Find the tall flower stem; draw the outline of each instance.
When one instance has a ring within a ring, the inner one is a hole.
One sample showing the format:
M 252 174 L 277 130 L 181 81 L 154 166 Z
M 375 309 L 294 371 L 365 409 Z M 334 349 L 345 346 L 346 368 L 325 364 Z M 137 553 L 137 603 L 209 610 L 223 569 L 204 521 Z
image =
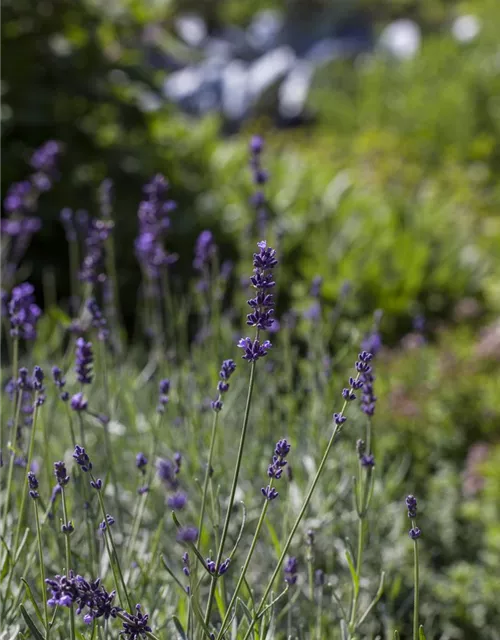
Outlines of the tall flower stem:
M 263 595 L 243 640 L 247 640 L 250 636 L 257 621 L 265 605 L 267 599 L 287 554 L 294 536 L 304 516 L 327 460 L 331 449 L 337 436 L 341 431 L 341 426 L 336 424 L 333 431 L 322 458 L 315 476 L 307 494 L 301 509 L 292 527 L 275 569 L 267 585 Z M 347 406 L 347 399 L 343 405 L 340 415 L 343 416 Z M 356 378 L 356 382 L 359 378 L 359 372 Z
M 153 437 L 149 457 L 149 463 L 150 465 L 146 483 L 148 491 L 140 495 L 138 504 L 133 521 L 132 530 L 127 547 L 127 552 L 126 557 L 127 561 L 127 565 L 130 564 L 131 557 L 136 538 L 138 534 L 144 513 L 146 503 L 149 492 L 149 488 L 153 479 L 154 473 L 153 457 L 158 443 L 158 436 L 161 424 L 162 414 L 158 412 L 156 428 L 154 428 Z
M 103 533 L 105 539 L 109 539 L 108 553 L 112 567 L 118 593 L 120 594 L 120 584 L 128 604 L 130 610 L 133 611 L 133 607 L 124 579 L 114 541 L 110 526 L 107 523 L 107 516 L 101 489 L 98 489 L 97 492 L 103 518 L 103 522 L 106 523 L 106 528 Z M 91 473 L 92 480 L 95 484 L 96 480 Z
M 35 393 L 34 400 L 34 409 L 32 429 L 31 434 L 28 451 L 27 463 L 26 468 L 30 472 L 33 455 L 35 436 L 38 413 L 38 406 L 37 401 L 38 397 L 38 393 Z M 14 544 L 13 548 L 15 553 L 17 552 L 21 531 L 24 519 L 26 503 L 28 492 L 23 490 L 22 494 L 20 510 L 19 511 L 15 538 L 14 539 Z
M 216 560 L 216 570 L 220 565 L 221 559 L 224 551 L 224 547 L 228 531 L 237 485 L 247 431 L 253 390 L 255 377 L 255 368 L 256 362 L 252 360 L 251 364 L 249 384 L 245 410 L 239 445 L 228 506 L 224 523 L 219 547 Z M 212 578 L 207 606 L 205 616 L 205 624 L 208 624 L 214 597 L 217 579 L 216 573 Z
M 225 616 L 221 624 L 221 628 L 216 638 L 222 638 L 231 615 L 232 609 L 235 603 L 240 589 L 242 585 L 253 555 L 262 526 L 264 522 L 269 504 L 269 500 L 266 499 L 263 506 L 250 548 L 247 555 L 245 562 L 241 570 L 239 578 L 235 588 Z M 272 479 L 270 485 L 272 487 Z
M 14 463 L 15 457 L 13 449 L 10 453 L 8 474 L 7 481 L 6 495 L 3 516 L 2 533 L 5 537 L 7 524 L 7 519 L 9 512 L 9 503 L 13 477 Z M 14 415 L 15 415 L 11 433 L 16 433 L 19 420 L 21 405 L 21 397 L 22 391 L 19 391 L 16 396 Z
M 199 532 L 199 539 L 201 540 L 202 536 L 203 526 L 208 490 L 212 469 L 212 462 L 217 430 L 219 412 L 215 411 L 214 414 L 212 426 L 211 437 L 209 452 L 203 487 L 202 500 L 200 512 L 198 528 Z
M 33 499 L 34 505 L 36 525 L 40 568 L 41 589 L 41 593 L 44 594 L 46 586 L 45 583 L 45 571 L 43 550 L 38 504 L 38 499 Z M 45 625 L 46 631 L 45 640 L 49 640 L 50 630 L 50 621 L 47 602 L 47 598 L 43 598 Z
M 418 540 L 414 538 L 414 603 L 413 626 L 413 640 L 419 640 L 419 567 L 418 544 Z M 412 519 L 412 527 L 415 528 L 416 526 L 415 520 Z
M 66 575 L 68 578 L 71 568 L 71 554 L 70 537 L 70 533 L 68 530 L 65 534 L 65 546 L 66 568 Z M 64 486 L 61 486 L 61 498 L 63 513 L 64 525 L 68 526 L 69 523 L 67 511 L 65 490 Z M 70 620 L 71 640 L 75 640 L 76 636 L 75 627 L 75 620 L 73 607 L 70 607 L 69 611 L 70 615 Z

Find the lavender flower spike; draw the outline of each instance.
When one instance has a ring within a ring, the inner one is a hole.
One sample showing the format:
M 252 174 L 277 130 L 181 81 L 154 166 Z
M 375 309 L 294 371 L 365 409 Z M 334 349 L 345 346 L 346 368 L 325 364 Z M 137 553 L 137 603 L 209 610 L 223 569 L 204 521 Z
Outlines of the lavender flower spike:
M 262 330 L 267 330 L 273 326 L 274 302 L 273 295 L 271 291 L 275 284 L 273 280 L 272 271 L 278 263 L 275 250 L 267 246 L 265 241 L 258 242 L 259 253 L 255 253 L 253 259 L 254 272 L 250 280 L 252 285 L 256 290 L 256 297 L 247 301 L 252 311 L 247 317 L 247 324 Z
M 92 371 L 93 355 L 92 342 L 86 342 L 84 338 L 81 337 L 76 340 L 76 364 L 75 369 L 78 381 L 82 384 L 91 384 L 92 380 Z
M 84 473 L 85 472 L 89 472 L 92 468 L 92 464 L 87 453 L 84 448 L 76 444 L 74 452 L 73 457 Z
M 236 368 L 236 365 L 232 359 L 227 360 L 223 361 L 219 375 L 219 381 L 217 386 L 217 390 L 219 394 L 216 400 L 212 401 L 211 405 L 213 410 L 217 412 L 221 410 L 223 406 L 222 398 L 225 393 L 229 390 L 229 380 Z

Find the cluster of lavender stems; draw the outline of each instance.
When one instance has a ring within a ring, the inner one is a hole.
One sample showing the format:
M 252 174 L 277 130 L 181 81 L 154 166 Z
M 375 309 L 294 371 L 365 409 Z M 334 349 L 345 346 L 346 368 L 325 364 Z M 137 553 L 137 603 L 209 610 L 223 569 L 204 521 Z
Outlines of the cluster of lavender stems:
M 2 283 L 8 290 L 12 286 L 18 267 L 26 252 L 33 236 L 41 229 L 42 225 L 40 218 L 35 215 L 39 198 L 42 193 L 49 191 L 59 176 L 58 164 L 62 151 L 61 143 L 53 140 L 49 140 L 36 150 L 32 155 L 29 163 L 33 172 L 27 179 L 13 184 L 8 190 L 3 201 L 5 216 L 1 218 L 0 227 L 2 238 L 9 240 L 2 249 Z
M 355 390 L 360 388 L 359 381 L 359 377 L 372 358 L 370 353 L 364 351 L 359 354 L 358 359 L 355 364 L 356 376 L 349 379 L 349 387 L 343 389 L 342 394 L 344 401 L 343 407 L 339 413 L 334 414 L 334 425 L 331 436 L 323 454 L 316 473 L 304 500 L 302 506 L 286 540 L 275 568 L 269 580 L 259 603 L 256 609 L 243 640 L 248 640 L 252 633 L 255 625 L 266 605 L 267 600 L 286 557 L 292 541 L 309 505 L 312 496 L 317 485 L 331 450 L 336 439 L 342 430 L 347 418 L 344 414 L 347 408 L 349 402 L 353 401 L 356 397 Z

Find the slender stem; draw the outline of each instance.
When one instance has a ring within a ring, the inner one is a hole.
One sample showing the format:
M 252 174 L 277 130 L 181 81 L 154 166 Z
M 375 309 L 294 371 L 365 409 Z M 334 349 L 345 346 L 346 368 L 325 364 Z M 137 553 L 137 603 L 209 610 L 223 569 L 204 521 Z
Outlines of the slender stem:
M 321 640 L 322 636 L 322 617 L 323 595 L 323 589 L 322 585 L 319 589 L 317 609 L 316 636 L 317 640 Z
M 228 531 L 232 508 L 234 503 L 234 500 L 243 453 L 249 418 L 251 401 L 255 377 L 255 367 L 256 363 L 254 360 L 251 365 L 249 384 L 246 404 L 237 457 L 233 478 L 228 506 L 223 528 L 218 552 L 216 562 L 216 572 L 220 564 L 224 550 L 224 546 Z M 205 624 L 208 624 L 214 597 L 217 579 L 217 573 L 212 578 L 207 606 L 205 616 Z
M 69 575 L 71 568 L 71 558 L 70 535 L 70 531 L 64 533 L 65 537 L 65 545 L 66 567 L 66 576 L 70 576 Z M 68 526 L 69 522 L 68 517 L 66 503 L 66 499 L 64 486 L 61 486 L 61 493 L 64 525 Z M 73 607 L 69 607 L 70 620 L 71 636 L 71 640 L 75 640 L 76 637 L 74 612 Z
M 153 479 L 155 468 L 153 462 L 153 458 L 157 447 L 159 431 L 160 430 L 162 418 L 164 414 L 158 412 L 157 417 L 156 426 L 153 430 L 153 435 L 150 452 L 149 453 L 149 470 L 147 475 L 146 486 L 148 487 L 148 491 L 139 496 L 139 500 L 135 509 L 131 535 L 127 547 L 126 560 L 127 558 L 127 566 L 130 562 L 136 538 L 138 534 L 144 513 L 146 501 L 149 494 L 149 488 Z
M 227 609 L 226 614 L 221 624 L 221 628 L 217 637 L 218 638 L 222 638 L 231 615 L 231 611 L 236 601 L 240 589 L 245 579 L 246 572 L 250 564 L 262 526 L 263 525 L 269 504 L 269 500 L 266 499 L 264 502 L 250 548 L 240 574 L 238 581 L 234 590 L 233 595 Z
M 203 526 L 209 482 L 212 470 L 212 462 L 214 447 L 215 443 L 219 412 L 215 410 L 213 420 L 209 453 L 207 465 L 205 473 L 201 507 L 198 528 L 200 542 L 202 537 Z
M 36 428 L 37 424 L 38 410 L 37 399 L 38 401 L 38 393 L 35 393 L 34 400 L 34 408 L 33 421 L 29 446 L 28 450 L 27 465 L 26 467 L 28 472 L 30 472 L 33 455 Z M 18 514 L 18 520 L 15 539 L 14 540 L 14 553 L 18 552 L 17 551 L 20 535 L 25 513 L 27 491 L 22 492 L 20 512 Z M 26 475 L 26 484 L 28 481 Z M 21 399 L 19 399 L 19 403 L 21 403 Z
M 113 538 L 111 528 L 107 523 L 107 520 L 105 507 L 101 489 L 97 491 L 99 502 L 101 509 L 103 520 L 106 525 L 104 532 L 104 536 L 106 539 L 106 532 L 109 539 L 112 552 L 110 555 L 110 561 L 112 565 L 116 584 L 117 582 L 116 578 L 115 567 L 120 580 L 126 600 L 131 611 L 133 610 L 131 601 L 124 579 Z M 96 481 L 93 475 L 91 473 L 91 477 L 94 482 Z M 108 553 L 111 551 L 108 547 Z M 119 592 L 118 585 L 117 585 L 117 589 Z
M 414 603 L 413 636 L 414 640 L 419 640 L 419 568 L 418 545 L 418 541 L 416 538 L 414 541 Z M 415 528 L 416 526 L 415 522 L 416 521 L 412 520 L 412 527 Z
M 13 344 L 12 367 L 12 375 L 13 383 L 15 383 L 18 370 L 19 352 L 19 337 L 16 336 L 13 340 Z
M 336 423 L 331 437 L 328 443 L 313 481 L 304 501 L 301 509 L 293 525 L 283 549 L 275 569 L 268 583 L 256 612 L 253 617 L 245 636 L 242 640 L 247 640 L 251 634 L 268 597 L 277 576 L 284 561 L 293 538 L 303 518 L 308 507 L 313 493 L 316 487 L 332 447 L 337 436 L 342 431 Z M 346 400 L 339 415 L 343 415 L 348 404 Z M 360 377 L 358 373 L 356 380 Z
M 9 512 L 9 507 L 10 497 L 13 475 L 15 456 L 14 449 L 10 453 L 8 474 L 5 504 L 3 516 L 2 532 L 5 537 L 7 524 L 7 519 Z M 15 434 L 17 429 L 21 405 L 21 397 L 22 391 L 19 391 L 16 395 L 15 412 L 15 416 L 12 428 L 12 433 Z
M 116 473 L 114 462 L 113 451 L 109 435 L 108 421 L 106 420 L 103 424 L 106 455 L 108 460 L 110 475 L 113 487 L 113 497 L 117 509 L 119 521 L 122 527 L 124 521 L 121 501 L 119 495 L 118 479 Z M 112 410 L 109 389 L 107 361 L 106 356 L 106 345 L 104 341 L 99 341 L 100 349 L 100 358 L 102 369 L 102 378 L 104 391 L 106 410 L 110 419 L 112 416 Z
M 351 615 L 349 623 L 349 632 L 353 634 L 355 626 L 355 620 L 359 596 L 359 586 L 361 575 L 362 558 L 364 538 L 364 517 L 360 516 L 358 519 L 358 544 L 357 548 L 356 571 L 358 581 L 357 585 L 354 589 L 353 602 L 352 601 Z
M 41 591 L 43 601 L 44 609 L 46 633 L 45 640 L 49 639 L 50 630 L 48 606 L 46 597 L 44 597 L 46 587 L 45 582 L 45 572 L 42 541 L 38 507 L 38 501 L 35 497 L 34 501 L 34 505 L 36 524 L 38 546 L 40 567 Z

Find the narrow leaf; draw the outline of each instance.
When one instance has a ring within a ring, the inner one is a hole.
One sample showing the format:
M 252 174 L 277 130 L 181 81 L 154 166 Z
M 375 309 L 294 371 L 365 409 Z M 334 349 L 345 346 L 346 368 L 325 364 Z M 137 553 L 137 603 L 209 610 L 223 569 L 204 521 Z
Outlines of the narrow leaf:
M 8 574 L 10 570 L 11 564 L 11 554 L 9 549 L 3 537 L 0 537 L 1 544 L 5 548 L 6 554 L 5 560 L 0 574 L 0 582 L 3 582 L 3 580 Z
M 185 631 L 180 621 L 177 617 L 178 616 L 172 615 L 172 620 L 182 640 L 187 640 L 187 636 Z
M 394 632 L 394 640 L 400 640 L 400 636 L 398 631 L 396 629 Z
M 276 531 L 270 522 L 266 517 L 265 523 L 270 534 L 272 543 L 274 547 L 276 555 L 279 559 L 281 552 L 281 546 L 278 535 L 277 535 Z
M 31 633 L 36 640 L 45 640 L 41 634 L 33 621 L 23 605 L 21 603 L 20 609 L 24 619 Z
M 348 565 L 352 580 L 354 588 L 356 595 L 359 591 L 359 578 L 356 572 L 352 556 L 349 550 L 346 550 L 345 554 Z
M 35 598 L 33 594 L 30 586 L 27 581 L 22 577 L 21 580 L 25 586 L 26 591 L 29 599 L 34 607 L 35 613 L 38 619 L 45 629 L 45 624 L 40 610 Z
M 419 631 L 419 640 L 426 640 L 426 639 L 423 626 L 421 625 L 420 624 Z

